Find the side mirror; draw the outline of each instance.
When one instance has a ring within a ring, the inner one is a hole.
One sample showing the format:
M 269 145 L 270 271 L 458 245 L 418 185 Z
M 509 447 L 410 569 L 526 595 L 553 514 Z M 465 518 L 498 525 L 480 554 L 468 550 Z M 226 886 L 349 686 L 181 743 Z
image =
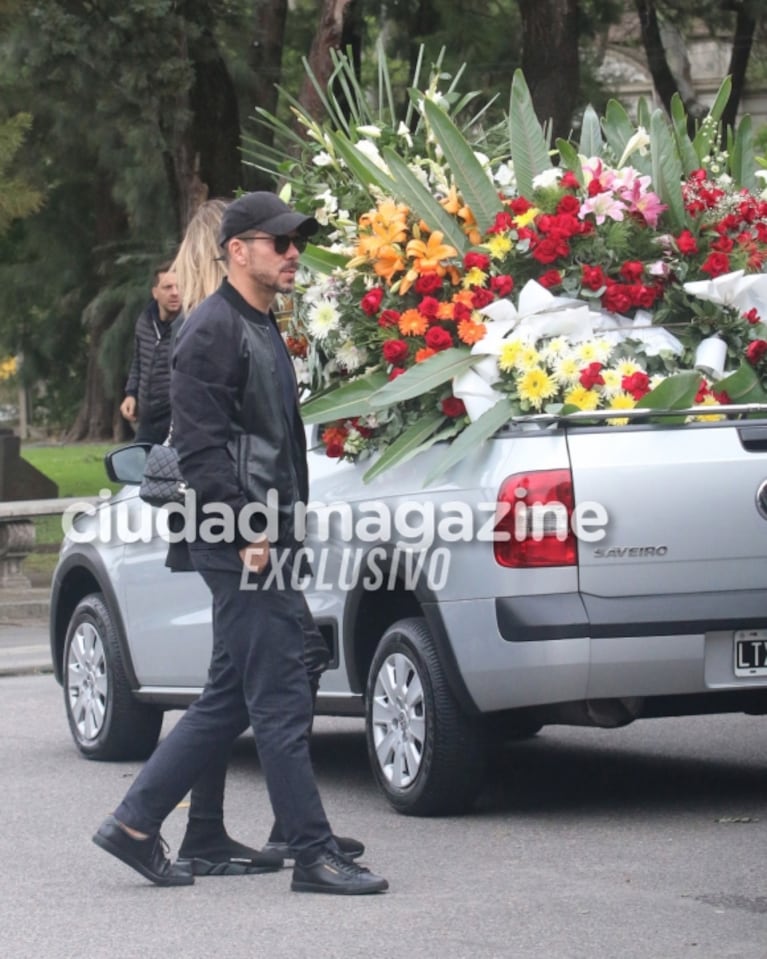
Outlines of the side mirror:
M 144 443 L 138 443 L 117 448 L 107 452 L 104 456 L 104 464 L 107 475 L 112 482 L 137 485 L 141 483 L 146 460 L 152 444 Z

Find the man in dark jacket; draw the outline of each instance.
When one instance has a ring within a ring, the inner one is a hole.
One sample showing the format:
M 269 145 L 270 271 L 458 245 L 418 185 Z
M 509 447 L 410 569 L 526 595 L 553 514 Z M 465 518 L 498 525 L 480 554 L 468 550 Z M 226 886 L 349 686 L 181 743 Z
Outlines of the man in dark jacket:
M 385 891 L 389 884 L 342 853 L 327 821 L 308 755 L 313 700 L 304 658 L 305 632 L 313 627 L 305 599 L 289 571 L 296 549 L 293 509 L 308 497 L 305 441 L 292 365 L 271 310 L 275 295 L 293 293 L 299 255 L 318 222 L 289 209 L 274 193 L 249 193 L 233 202 L 224 213 L 220 237 L 229 276 L 219 289 L 191 313 L 179 335 L 172 379 L 174 435 L 184 476 L 197 501 L 197 535 L 190 544 L 191 561 L 212 592 L 214 645 L 208 683 L 200 696 L 156 749 L 114 813 L 99 828 L 93 841 L 159 885 L 182 885 L 194 881 L 188 865 L 168 861 L 159 835 L 162 822 L 209 766 L 251 724 L 273 811 L 295 860 L 291 889 L 353 895 Z M 272 554 L 279 554 L 279 567 L 289 575 L 270 576 Z M 279 505 L 268 514 L 276 492 Z M 210 524 L 215 515 L 225 522 Z M 256 515 L 253 506 L 266 507 Z
M 157 268 L 153 278 L 150 303 L 140 315 L 135 325 L 133 358 L 120 411 L 125 418 L 136 425 L 136 442 L 161 443 L 167 438 L 170 424 L 170 359 L 174 338 L 182 321 L 180 293 L 171 263 L 167 262 Z

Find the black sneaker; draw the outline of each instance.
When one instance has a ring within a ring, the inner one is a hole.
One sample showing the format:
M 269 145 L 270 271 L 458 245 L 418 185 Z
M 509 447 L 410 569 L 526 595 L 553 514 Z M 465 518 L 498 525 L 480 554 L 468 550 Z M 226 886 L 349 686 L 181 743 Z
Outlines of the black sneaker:
M 340 852 L 348 858 L 353 859 L 361 857 L 365 853 L 365 848 L 364 844 L 357 840 L 349 837 L 334 836 L 333 838 Z M 263 848 L 263 851 L 278 854 L 285 860 L 294 860 L 295 857 L 286 842 L 279 841 L 268 841 Z
M 192 839 L 185 837 L 179 850 L 178 864 L 187 866 L 195 876 L 232 876 L 258 874 L 282 870 L 284 863 L 283 857 L 277 852 L 272 850 L 259 851 L 236 841 L 225 833 L 213 839 Z
M 170 862 L 166 855 L 168 848 L 159 833 L 144 839 L 136 839 L 129 835 L 118 821 L 111 814 L 104 821 L 92 838 L 94 843 L 126 864 L 157 885 L 164 886 L 190 885 L 194 883 L 194 876 L 188 866 Z
M 344 856 L 327 848 L 320 851 L 314 858 L 307 862 L 295 861 L 291 886 L 293 891 L 348 895 L 356 895 L 383 892 L 388 889 L 387 879 L 378 876 Z

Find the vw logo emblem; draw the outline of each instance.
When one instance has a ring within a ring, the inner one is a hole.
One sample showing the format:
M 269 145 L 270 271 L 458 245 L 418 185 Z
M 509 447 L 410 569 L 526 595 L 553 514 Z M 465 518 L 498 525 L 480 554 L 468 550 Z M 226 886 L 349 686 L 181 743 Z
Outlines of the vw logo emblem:
M 757 491 L 756 498 L 756 503 L 759 513 L 767 520 L 767 480 L 764 480 L 760 485 Z

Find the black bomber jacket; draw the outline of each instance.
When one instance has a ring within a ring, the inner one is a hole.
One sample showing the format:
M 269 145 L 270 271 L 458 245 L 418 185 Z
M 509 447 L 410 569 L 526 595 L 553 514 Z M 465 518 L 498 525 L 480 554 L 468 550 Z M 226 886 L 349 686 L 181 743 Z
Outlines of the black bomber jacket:
M 237 519 L 249 503 L 267 504 L 269 489 L 276 491 L 279 503 L 278 544 L 293 545 L 295 505 L 308 499 L 308 478 L 305 435 L 299 412 L 299 401 L 293 366 L 272 314 L 265 314 L 248 305 L 225 278 L 220 288 L 191 312 L 177 336 L 172 365 L 171 388 L 174 445 L 178 448 L 181 473 L 197 500 L 198 533 L 191 545 L 197 556 L 209 546 L 220 555 L 222 546 L 241 548 L 253 539 L 238 528 L 227 544 L 204 544 L 200 523 L 224 505 Z M 247 529 L 262 533 L 265 520 L 253 515 Z M 214 568 L 220 566 L 220 558 L 210 553 Z M 213 513 L 202 512 L 206 505 Z

